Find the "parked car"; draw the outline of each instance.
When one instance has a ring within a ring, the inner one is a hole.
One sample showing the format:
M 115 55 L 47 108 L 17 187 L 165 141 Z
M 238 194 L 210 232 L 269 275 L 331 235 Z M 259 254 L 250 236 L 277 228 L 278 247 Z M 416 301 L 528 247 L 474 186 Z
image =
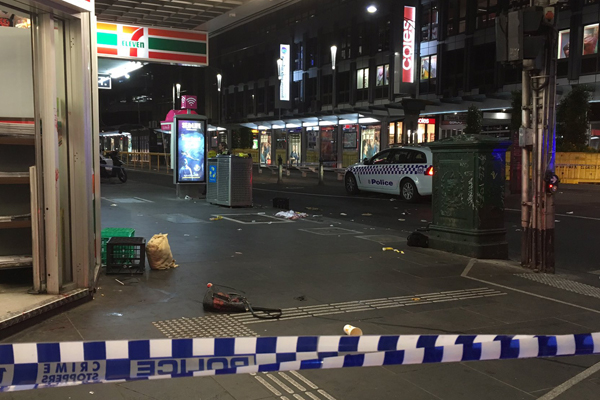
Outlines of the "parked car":
M 422 196 L 432 195 L 432 180 L 433 172 L 431 151 L 428 147 L 418 146 L 402 146 L 384 150 L 361 162 L 348 167 L 345 176 L 345 189 L 350 194 L 355 194 L 361 191 L 379 192 L 399 195 L 404 200 L 410 202 L 416 201 Z

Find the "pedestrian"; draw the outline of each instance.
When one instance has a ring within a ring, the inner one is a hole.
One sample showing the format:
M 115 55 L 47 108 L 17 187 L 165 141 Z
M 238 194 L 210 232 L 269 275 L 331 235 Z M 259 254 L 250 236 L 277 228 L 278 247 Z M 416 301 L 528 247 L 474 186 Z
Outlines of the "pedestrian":
M 220 155 L 231 155 L 231 153 L 228 148 L 227 144 L 224 142 L 220 142 L 218 146 L 218 150 L 217 154 Z

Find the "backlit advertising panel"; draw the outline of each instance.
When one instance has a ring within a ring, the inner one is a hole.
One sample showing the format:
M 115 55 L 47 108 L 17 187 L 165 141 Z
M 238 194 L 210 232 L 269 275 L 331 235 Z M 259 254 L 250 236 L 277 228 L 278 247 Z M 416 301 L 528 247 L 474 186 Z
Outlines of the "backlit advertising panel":
M 409 83 L 414 83 L 414 62 L 415 58 L 414 54 L 415 40 L 415 7 L 405 6 L 404 9 L 403 36 L 402 63 L 402 82 Z
M 205 133 L 205 121 L 201 120 L 187 119 L 177 119 L 177 158 L 177 162 L 175 170 L 176 183 L 201 183 L 205 182 L 205 163 L 206 159 L 205 154 L 206 149 L 205 144 L 206 140 Z
M 291 54 L 290 56 L 291 46 L 287 44 L 280 44 L 280 49 L 281 69 L 282 69 L 279 73 L 281 77 L 280 90 L 280 101 L 290 101 L 290 83 L 291 79 L 290 72 L 291 71 L 290 64 Z

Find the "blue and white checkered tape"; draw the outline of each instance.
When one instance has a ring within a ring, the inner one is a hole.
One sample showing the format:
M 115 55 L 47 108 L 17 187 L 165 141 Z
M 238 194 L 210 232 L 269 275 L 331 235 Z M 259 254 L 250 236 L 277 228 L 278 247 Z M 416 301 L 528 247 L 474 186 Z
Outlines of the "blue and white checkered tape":
M 384 164 L 380 165 L 362 165 L 351 167 L 350 171 L 357 175 L 421 175 L 426 173 L 426 170 L 432 165 L 420 164 Z
M 473 361 L 545 357 L 592 354 L 600 354 L 600 333 L 548 336 L 516 335 L 411 335 L 389 336 L 329 336 L 171 339 L 119 341 L 8 344 L 0 345 L 0 391 L 9 391 L 81 384 L 133 380 L 294 370 Z

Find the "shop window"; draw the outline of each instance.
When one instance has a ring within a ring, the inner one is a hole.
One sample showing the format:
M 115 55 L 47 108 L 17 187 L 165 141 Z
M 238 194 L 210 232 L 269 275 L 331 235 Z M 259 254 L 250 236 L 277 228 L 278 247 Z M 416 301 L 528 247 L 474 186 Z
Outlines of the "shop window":
M 588 25 L 584 27 L 583 36 L 583 50 L 582 55 L 592 55 L 598 53 L 598 41 L 599 25 L 597 22 L 596 24 Z
M 423 6 L 421 16 L 421 41 L 437 40 L 438 36 L 438 3 L 439 2 L 435 1 Z
M 478 0 L 477 3 L 478 4 L 477 11 L 477 29 L 492 27 L 495 25 L 495 20 L 497 13 L 497 0 Z
M 570 39 L 570 30 L 569 29 L 565 30 L 559 31 L 558 38 L 558 59 L 564 59 L 569 57 Z
M 381 128 L 380 124 L 375 126 L 363 126 L 361 130 L 361 160 L 364 160 L 366 158 L 370 159 L 372 157 L 380 151 L 380 136 Z
M 402 143 L 403 135 L 403 122 L 393 122 L 395 123 L 390 123 L 388 129 L 389 137 L 388 144 L 391 146 L 395 144 L 400 144 Z

